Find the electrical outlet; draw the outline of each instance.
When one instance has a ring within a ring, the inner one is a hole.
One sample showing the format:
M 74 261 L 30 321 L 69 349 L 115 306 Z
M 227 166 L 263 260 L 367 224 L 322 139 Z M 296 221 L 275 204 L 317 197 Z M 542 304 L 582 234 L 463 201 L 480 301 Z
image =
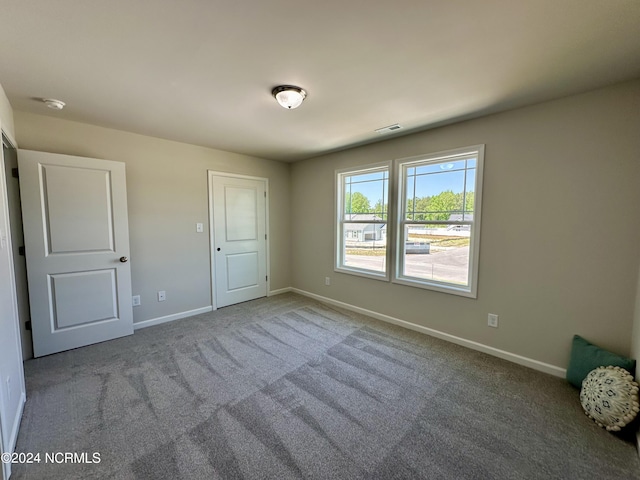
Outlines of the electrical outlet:
M 158 291 L 158 302 L 162 302 L 166 300 L 166 292 L 164 291 Z
M 325 284 L 326 286 L 330 286 L 331 284 L 331 278 L 329 277 L 325 277 Z
M 141 297 L 140 295 L 136 295 L 132 297 L 132 306 L 140 306 L 141 304 Z
M 496 314 L 490 314 L 492 313 L 488 314 L 488 326 L 495 328 L 498 328 L 498 324 L 499 316 Z
M 199 233 L 203 233 L 203 223 L 197 223 L 196 226 L 196 232 Z

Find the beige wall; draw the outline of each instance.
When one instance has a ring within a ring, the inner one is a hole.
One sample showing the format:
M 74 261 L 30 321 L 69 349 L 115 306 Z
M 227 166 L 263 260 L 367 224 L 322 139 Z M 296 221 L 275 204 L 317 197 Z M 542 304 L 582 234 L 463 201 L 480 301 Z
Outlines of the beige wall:
M 621 354 L 629 355 L 640 254 L 640 190 L 637 183 L 640 176 L 640 80 L 564 99 L 515 110 L 299 162 L 292 166 L 293 287 L 391 316 L 566 369 L 572 335 L 576 333 Z M 481 237 L 478 299 L 470 299 L 333 272 L 334 192 L 334 170 L 477 144 L 486 144 L 482 232 Z M 486 326 L 488 312 L 500 314 L 500 326 L 497 330 Z M 332 286 L 324 286 L 324 276 L 332 277 Z
M 634 315 L 632 334 L 631 356 L 639 361 L 636 362 L 636 370 L 635 375 L 636 379 L 640 379 L 640 274 L 639 272 L 637 286 Z
M 269 178 L 270 191 L 271 275 L 271 290 L 290 287 L 290 168 L 288 164 L 185 144 L 38 115 L 15 112 L 16 133 L 20 148 L 121 161 L 126 163 L 133 294 L 141 294 L 142 305 L 134 308 L 134 321 L 137 322 L 205 307 L 211 305 L 210 261 L 209 251 L 207 169 Z M 167 300 L 159 304 L 156 295 L 157 290 L 166 290 Z M 205 223 L 205 233 L 196 233 L 195 227 L 198 222 Z
M 2 130 L 9 138 L 12 142 L 15 141 L 14 117 L 12 108 L 2 86 L 0 84 L 0 118 L 2 122 Z
M 635 374 L 636 382 L 640 377 L 640 301 L 640 271 L 639 273 L 637 285 L 635 307 L 632 334 L 631 356 L 636 359 L 636 369 Z M 640 428 L 638 428 L 636 432 L 636 441 L 640 455 Z
M 637 284 L 633 324 L 631 338 L 631 354 L 632 358 L 638 359 L 640 355 L 640 272 L 639 272 Z M 637 361 L 635 374 L 636 382 L 640 377 L 640 361 Z M 636 429 L 636 441 L 640 455 L 640 429 Z

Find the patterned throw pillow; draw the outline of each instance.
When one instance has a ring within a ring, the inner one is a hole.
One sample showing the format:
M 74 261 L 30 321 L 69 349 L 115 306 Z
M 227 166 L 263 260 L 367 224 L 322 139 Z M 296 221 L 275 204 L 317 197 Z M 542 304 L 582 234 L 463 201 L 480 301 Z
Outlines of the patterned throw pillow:
M 617 366 L 601 366 L 591 371 L 583 381 L 580 396 L 581 403 L 586 415 L 593 419 L 598 425 L 610 431 L 618 431 L 633 420 L 640 411 L 638 391 L 638 385 L 628 371 Z

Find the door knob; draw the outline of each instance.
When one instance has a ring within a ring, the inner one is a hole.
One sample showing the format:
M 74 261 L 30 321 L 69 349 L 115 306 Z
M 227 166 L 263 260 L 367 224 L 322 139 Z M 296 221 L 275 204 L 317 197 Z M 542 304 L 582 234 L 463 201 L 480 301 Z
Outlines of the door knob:
M 221 248 L 219 247 L 218 246 L 217 251 L 221 251 Z
M 120 262 L 125 263 L 129 260 L 128 259 L 126 256 L 123 256 L 119 258 Z

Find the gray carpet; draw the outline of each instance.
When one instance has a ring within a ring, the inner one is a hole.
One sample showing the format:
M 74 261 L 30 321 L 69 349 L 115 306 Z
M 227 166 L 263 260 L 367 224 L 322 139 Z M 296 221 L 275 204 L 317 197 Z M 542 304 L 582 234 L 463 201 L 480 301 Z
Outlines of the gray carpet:
M 26 362 L 28 398 L 16 451 L 22 452 L 81 452 L 101 454 L 99 463 L 14 465 L 14 479 L 297 479 L 640 479 L 640 464 L 633 444 L 599 428 L 582 413 L 577 391 L 560 379 L 414 332 L 323 305 L 292 293 L 224 308 L 218 311 L 142 330 L 126 338 Z

